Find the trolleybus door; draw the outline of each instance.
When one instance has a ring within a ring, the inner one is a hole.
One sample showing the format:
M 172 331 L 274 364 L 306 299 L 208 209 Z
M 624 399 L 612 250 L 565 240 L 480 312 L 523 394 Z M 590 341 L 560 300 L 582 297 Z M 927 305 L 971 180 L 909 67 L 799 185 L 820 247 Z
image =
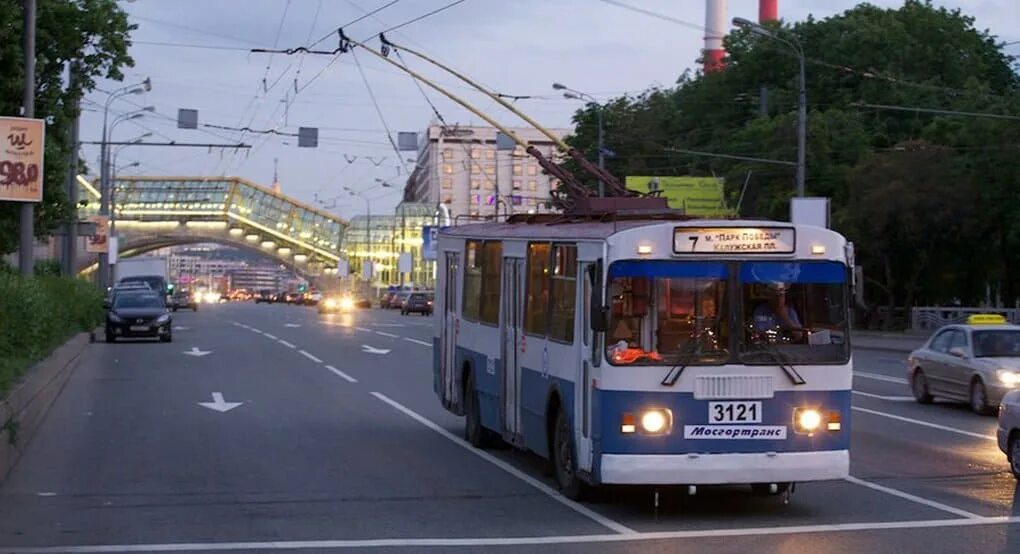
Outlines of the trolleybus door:
M 593 285 L 589 271 L 591 263 L 581 261 L 579 265 L 577 295 L 575 317 L 578 332 L 574 334 L 582 339 L 574 341 L 577 349 L 578 370 L 575 374 L 575 391 L 574 414 L 578 469 L 591 472 L 592 468 L 593 453 L 591 419 L 591 405 L 596 368 L 593 363 L 593 353 L 598 351 L 594 343 L 595 337 L 590 324 L 590 311 L 591 293 Z
M 442 350 L 441 354 L 440 372 L 443 404 L 448 406 L 459 406 L 459 393 L 456 383 L 456 373 L 457 315 L 458 286 L 460 278 L 460 254 L 455 252 L 445 252 L 445 279 L 443 312 L 442 316 L 443 320 L 440 341 Z
M 501 411 L 505 438 L 516 445 L 521 443 L 521 419 L 520 398 L 521 376 L 521 341 L 524 336 L 522 327 L 525 280 L 524 258 L 503 258 L 501 310 L 501 357 L 503 365 L 502 398 Z

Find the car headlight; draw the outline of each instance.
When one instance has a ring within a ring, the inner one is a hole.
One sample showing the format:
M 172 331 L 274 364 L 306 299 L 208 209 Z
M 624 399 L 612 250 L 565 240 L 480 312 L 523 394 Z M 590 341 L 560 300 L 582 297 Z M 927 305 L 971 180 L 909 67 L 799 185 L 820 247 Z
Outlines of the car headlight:
M 168 314 L 163 314 L 156 319 L 156 323 L 159 324 L 164 324 L 169 322 L 171 318 L 172 317 Z
M 124 321 L 115 313 L 109 311 L 108 316 L 108 317 L 111 322 L 120 323 Z
M 325 300 L 324 305 L 326 308 L 331 309 L 337 308 L 338 306 L 337 300 L 333 298 L 329 298 Z
M 996 372 L 999 381 L 1002 384 L 1009 387 L 1020 385 L 1020 372 L 1012 370 L 1001 369 Z
M 794 427 L 796 432 L 801 433 L 812 433 L 820 429 L 823 421 L 822 413 L 818 409 L 812 408 L 796 408 L 794 411 Z
M 354 302 L 352 298 L 348 297 L 344 297 L 340 299 L 339 305 L 341 309 L 346 310 L 351 310 L 354 306 Z

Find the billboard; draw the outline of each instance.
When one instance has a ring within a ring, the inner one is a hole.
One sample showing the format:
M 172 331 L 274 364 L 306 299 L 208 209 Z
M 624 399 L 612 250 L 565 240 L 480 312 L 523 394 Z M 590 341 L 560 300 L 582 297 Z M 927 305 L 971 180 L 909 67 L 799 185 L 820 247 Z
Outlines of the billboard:
M 95 234 L 86 236 L 86 252 L 93 253 L 107 253 L 109 245 L 109 217 L 100 215 L 92 215 L 86 219 L 95 225 Z
M 662 190 L 661 195 L 667 199 L 670 207 L 674 209 L 681 209 L 688 215 L 700 217 L 719 217 L 732 215 L 733 211 L 726 206 L 723 180 L 711 177 L 668 176 L 626 176 L 624 185 L 629 189 L 641 192 L 646 192 L 650 190 Z
M 43 160 L 45 131 L 44 120 L 12 117 L 0 117 L 0 201 L 40 202 L 42 198 L 43 174 Z
M 437 260 L 437 253 L 436 249 L 438 238 L 439 226 L 423 226 L 422 233 L 423 244 L 422 247 L 422 257 L 426 260 Z

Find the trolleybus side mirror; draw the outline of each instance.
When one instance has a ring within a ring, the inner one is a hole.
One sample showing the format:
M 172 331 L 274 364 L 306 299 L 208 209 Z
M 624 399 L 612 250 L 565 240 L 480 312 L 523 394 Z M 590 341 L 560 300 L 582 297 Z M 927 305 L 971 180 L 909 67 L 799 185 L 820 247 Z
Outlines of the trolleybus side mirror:
M 602 292 L 602 259 L 589 266 L 589 278 L 592 285 L 589 302 L 590 311 L 589 318 L 591 329 L 595 332 L 603 332 L 607 330 L 609 309 L 603 305 Z
M 590 317 L 592 331 L 597 332 L 605 332 L 607 328 L 609 311 L 609 308 L 605 306 L 597 305 L 593 303 L 592 308 L 591 319 Z

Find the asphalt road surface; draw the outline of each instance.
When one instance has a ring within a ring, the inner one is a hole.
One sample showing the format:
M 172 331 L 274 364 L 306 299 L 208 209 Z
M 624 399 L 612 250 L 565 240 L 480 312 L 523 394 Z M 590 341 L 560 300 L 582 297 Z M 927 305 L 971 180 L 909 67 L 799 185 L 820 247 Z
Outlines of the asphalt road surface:
M 431 318 L 375 309 L 324 317 L 307 307 L 243 304 L 220 304 L 175 314 L 174 343 L 92 344 L 27 451 L 0 489 L 0 552 L 276 551 L 465 552 L 606 552 L 789 553 L 1020 552 L 1020 492 L 994 442 L 995 418 L 975 416 L 956 404 L 916 405 L 904 381 L 903 353 L 857 350 L 850 480 L 801 485 L 787 506 L 775 497 L 753 497 L 745 487 L 702 488 L 693 498 L 680 489 L 660 489 L 657 507 L 653 488 L 603 490 L 593 502 L 578 505 L 559 496 L 537 457 L 509 450 L 477 451 L 461 442 L 462 420 L 443 411 L 432 390 Z

